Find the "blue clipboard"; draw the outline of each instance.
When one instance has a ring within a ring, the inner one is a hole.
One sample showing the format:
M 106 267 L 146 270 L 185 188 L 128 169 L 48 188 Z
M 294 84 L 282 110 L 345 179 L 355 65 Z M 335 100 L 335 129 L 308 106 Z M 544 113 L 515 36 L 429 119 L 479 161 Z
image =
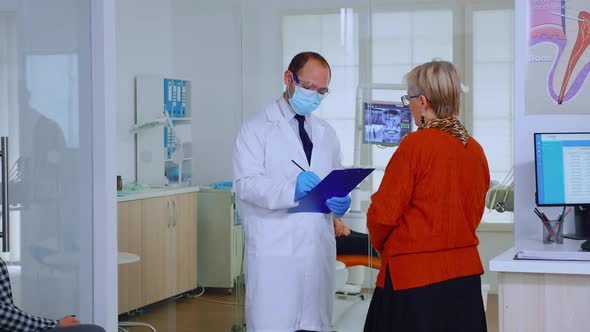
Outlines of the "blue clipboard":
M 367 177 L 375 168 L 351 168 L 349 169 L 338 169 L 331 172 L 314 188 L 305 196 L 299 201 L 299 205 L 288 210 L 289 213 L 306 212 L 330 213 L 331 212 L 325 203 L 326 199 L 336 196 L 342 197 L 347 195 Z

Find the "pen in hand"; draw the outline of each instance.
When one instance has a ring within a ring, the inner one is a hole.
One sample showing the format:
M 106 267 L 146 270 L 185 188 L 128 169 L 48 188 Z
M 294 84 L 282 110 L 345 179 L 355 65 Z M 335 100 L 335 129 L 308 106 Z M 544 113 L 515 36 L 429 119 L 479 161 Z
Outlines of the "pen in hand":
M 302 171 L 297 175 L 297 179 L 295 185 L 295 190 L 294 201 L 296 202 L 300 200 L 310 191 L 321 181 L 319 177 L 314 173 L 310 171 L 307 171 L 304 169 L 297 163 L 293 160 L 290 160 Z
M 304 169 L 297 163 L 293 160 L 291 160 L 300 170 L 301 168 L 301 171 L 305 172 L 305 169 Z

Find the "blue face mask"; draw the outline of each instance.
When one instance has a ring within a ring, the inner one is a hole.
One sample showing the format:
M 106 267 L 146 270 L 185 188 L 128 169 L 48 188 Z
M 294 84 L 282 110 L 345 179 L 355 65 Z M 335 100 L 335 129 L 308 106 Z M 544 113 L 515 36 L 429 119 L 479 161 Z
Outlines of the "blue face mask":
M 304 116 L 312 112 L 317 109 L 320 105 L 322 99 L 322 95 L 315 91 L 296 86 L 295 85 L 295 89 L 293 95 L 289 99 L 290 104 L 294 111 L 298 114 Z

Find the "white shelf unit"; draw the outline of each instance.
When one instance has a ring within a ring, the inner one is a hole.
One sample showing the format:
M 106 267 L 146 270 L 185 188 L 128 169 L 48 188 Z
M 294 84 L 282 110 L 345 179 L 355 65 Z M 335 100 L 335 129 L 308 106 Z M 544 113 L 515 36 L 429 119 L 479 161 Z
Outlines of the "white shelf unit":
M 130 129 L 137 134 L 136 141 L 136 166 L 137 182 L 144 185 L 153 186 L 161 186 L 167 183 L 186 183 L 185 170 L 191 171 L 192 157 L 192 109 L 191 84 L 190 80 L 151 75 L 137 75 L 135 84 L 136 100 L 135 125 Z M 165 99 L 166 90 L 165 85 L 166 80 L 182 81 L 186 84 L 182 94 L 185 98 L 181 102 L 185 108 L 185 112 L 181 118 L 179 114 L 168 115 L 174 126 L 174 137 L 171 141 L 181 142 L 183 146 L 178 146 L 178 150 L 184 155 L 178 158 L 169 158 L 167 151 L 165 133 L 170 131 L 166 128 L 168 122 L 164 114 L 165 108 L 170 108 Z M 176 181 L 167 180 L 166 170 L 174 170 L 177 166 L 178 172 Z

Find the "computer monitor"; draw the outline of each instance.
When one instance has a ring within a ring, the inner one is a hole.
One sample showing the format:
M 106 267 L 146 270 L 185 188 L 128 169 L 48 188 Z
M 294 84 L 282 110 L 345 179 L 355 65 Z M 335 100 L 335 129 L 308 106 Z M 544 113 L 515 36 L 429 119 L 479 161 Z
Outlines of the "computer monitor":
M 399 144 L 402 138 L 407 134 L 411 132 L 411 128 L 412 116 L 409 108 L 396 103 L 378 102 L 366 102 L 363 104 L 364 124 L 364 142 L 369 143 L 394 146 Z
M 536 202 L 538 206 L 574 206 L 575 218 L 575 234 L 567 237 L 579 239 L 590 239 L 590 132 L 565 132 L 561 133 L 534 133 L 535 160 L 536 188 Z

